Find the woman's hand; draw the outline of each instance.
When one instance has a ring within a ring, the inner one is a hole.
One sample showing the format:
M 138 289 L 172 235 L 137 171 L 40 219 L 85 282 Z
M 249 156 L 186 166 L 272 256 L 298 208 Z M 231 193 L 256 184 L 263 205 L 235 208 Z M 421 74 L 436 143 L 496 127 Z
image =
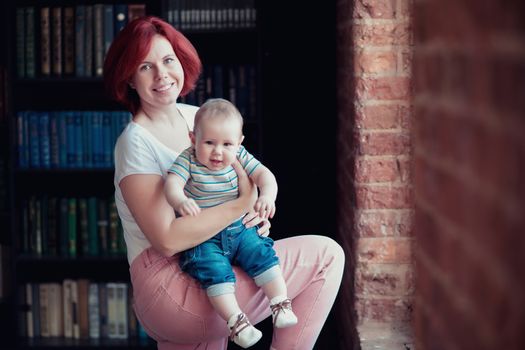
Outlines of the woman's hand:
M 247 212 L 251 210 L 255 204 L 257 197 L 257 188 L 253 182 L 248 176 L 246 172 L 237 159 L 232 165 L 238 177 L 239 199 L 244 199 L 246 202 L 246 208 L 245 206 Z
M 270 233 L 271 222 L 267 219 L 261 218 L 258 213 L 252 210 L 250 212 L 245 215 L 242 222 L 246 227 L 247 228 L 258 226 L 257 233 L 261 236 L 267 237 Z

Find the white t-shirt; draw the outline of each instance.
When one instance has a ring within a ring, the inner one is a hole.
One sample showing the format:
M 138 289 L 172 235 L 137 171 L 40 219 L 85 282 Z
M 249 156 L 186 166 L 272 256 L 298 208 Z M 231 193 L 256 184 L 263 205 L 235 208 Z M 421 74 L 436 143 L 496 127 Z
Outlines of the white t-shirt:
M 115 200 L 118 212 L 122 223 L 127 250 L 127 256 L 129 264 L 145 249 L 151 247 L 150 243 L 138 226 L 128 207 L 124 201 L 119 184 L 124 177 L 134 174 L 157 174 L 165 179 L 167 175 L 167 171 L 179 154 L 169 148 L 158 140 L 148 131 L 135 122 L 130 122 L 121 134 L 117 140 L 114 153 L 115 161 L 115 174 L 114 178 L 115 192 Z M 184 117 L 191 131 L 193 128 L 194 116 L 198 107 L 182 104 L 177 104 L 178 109 Z

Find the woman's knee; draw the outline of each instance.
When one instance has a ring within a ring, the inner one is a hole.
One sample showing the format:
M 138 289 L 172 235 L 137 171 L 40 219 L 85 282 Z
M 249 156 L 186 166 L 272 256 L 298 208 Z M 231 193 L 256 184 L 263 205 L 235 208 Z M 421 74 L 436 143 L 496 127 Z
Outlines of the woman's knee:
M 323 236 L 316 236 L 317 240 L 316 244 L 322 248 L 323 252 L 327 258 L 330 258 L 338 262 L 344 263 L 345 259 L 345 253 L 343 249 L 340 244 L 333 239 L 329 237 Z

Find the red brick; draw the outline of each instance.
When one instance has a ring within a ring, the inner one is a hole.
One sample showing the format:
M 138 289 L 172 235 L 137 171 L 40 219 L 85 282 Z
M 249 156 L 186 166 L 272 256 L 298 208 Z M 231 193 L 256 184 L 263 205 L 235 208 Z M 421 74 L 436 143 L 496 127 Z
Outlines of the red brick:
M 356 253 L 357 253 L 357 262 L 380 263 L 410 263 L 412 255 L 411 251 L 412 243 L 411 239 L 407 238 L 362 238 L 357 241 Z
M 356 126 L 365 129 L 393 129 L 401 127 L 402 124 L 401 119 L 402 118 L 401 113 L 404 112 L 404 108 L 397 104 L 382 104 L 378 105 L 368 105 L 356 109 Z
M 400 53 L 401 57 L 401 65 L 400 65 L 398 73 L 401 75 L 411 76 L 412 74 L 412 66 L 413 54 L 412 50 L 404 50 Z
M 379 159 L 375 158 L 366 158 L 360 157 L 357 161 L 355 169 L 355 178 L 357 182 L 363 183 L 370 182 L 368 183 L 379 182 L 405 182 L 408 178 L 408 160 L 404 159 L 390 158 L 386 159 L 382 158 Z
M 397 71 L 397 56 L 396 52 L 390 51 L 371 51 L 359 50 L 354 52 L 354 71 L 357 76 L 360 76 L 364 74 L 385 75 L 394 75 Z
M 411 196 L 411 192 L 409 186 L 402 186 L 366 185 L 361 185 L 356 188 L 356 207 L 362 209 L 408 209 L 412 207 Z
M 391 236 L 402 237 L 410 237 L 412 234 L 412 215 L 410 211 L 389 210 L 387 211 L 371 211 L 365 210 L 363 211 L 359 211 L 355 216 L 357 234 L 361 237 L 387 237 Z
M 394 327 L 397 325 L 405 323 L 410 320 L 412 311 L 411 301 L 409 298 L 381 299 L 366 299 L 358 297 L 356 301 L 356 309 L 358 316 L 358 322 L 363 323 L 369 321 L 389 322 Z
M 356 273 L 355 292 L 363 296 L 397 296 L 401 297 L 413 294 L 412 284 L 410 280 L 412 279 L 412 268 L 410 264 L 370 264 L 359 264 L 356 268 Z
M 393 45 L 410 45 L 411 41 L 411 36 L 409 30 L 409 22 L 405 23 L 356 24 L 353 26 L 354 38 L 354 45 L 361 47 L 384 46 Z
M 395 18 L 396 10 L 396 0 L 355 0 L 354 17 L 357 18 L 362 18 L 385 19 L 391 19 Z
M 356 96 L 358 100 L 408 100 L 410 97 L 410 79 L 406 77 L 381 77 L 379 78 L 358 78 L 356 82 Z
M 369 155 L 373 156 L 384 155 L 408 155 L 410 152 L 410 138 L 407 132 L 374 131 L 372 132 L 365 132 L 355 135 L 358 137 L 359 153 L 362 155 Z

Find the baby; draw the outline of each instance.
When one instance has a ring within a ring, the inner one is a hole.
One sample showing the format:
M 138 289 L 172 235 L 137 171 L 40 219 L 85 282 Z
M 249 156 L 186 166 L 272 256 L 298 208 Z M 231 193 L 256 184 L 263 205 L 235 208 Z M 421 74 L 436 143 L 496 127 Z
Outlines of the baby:
M 194 131 L 190 132 L 191 146 L 180 154 L 169 170 L 165 186 L 166 199 L 180 215 L 198 215 L 201 209 L 211 207 L 238 197 L 237 175 L 231 164 L 238 160 L 259 189 L 259 195 L 254 208 L 262 218 L 272 218 L 275 213 L 275 201 L 277 194 L 277 185 L 275 177 L 270 170 L 249 154 L 241 144 L 244 138 L 242 133 L 243 119 L 236 107 L 225 99 L 210 99 L 204 103 L 196 113 Z M 279 266 L 279 260 L 273 249 L 273 240 L 258 235 L 255 227 L 247 228 L 243 225 L 241 217 L 215 236 L 195 247 L 183 252 L 180 258 L 180 268 L 199 281 L 206 290 L 211 303 L 221 317 L 226 320 L 230 330 L 230 339 L 243 348 L 251 346 L 261 338 L 262 333 L 251 324 L 238 305 L 235 295 L 235 276 L 231 267 L 232 263 L 239 266 L 251 276 L 269 299 L 274 327 L 283 328 L 297 324 L 297 318 L 292 310 L 291 301 L 287 295 L 287 288 Z

